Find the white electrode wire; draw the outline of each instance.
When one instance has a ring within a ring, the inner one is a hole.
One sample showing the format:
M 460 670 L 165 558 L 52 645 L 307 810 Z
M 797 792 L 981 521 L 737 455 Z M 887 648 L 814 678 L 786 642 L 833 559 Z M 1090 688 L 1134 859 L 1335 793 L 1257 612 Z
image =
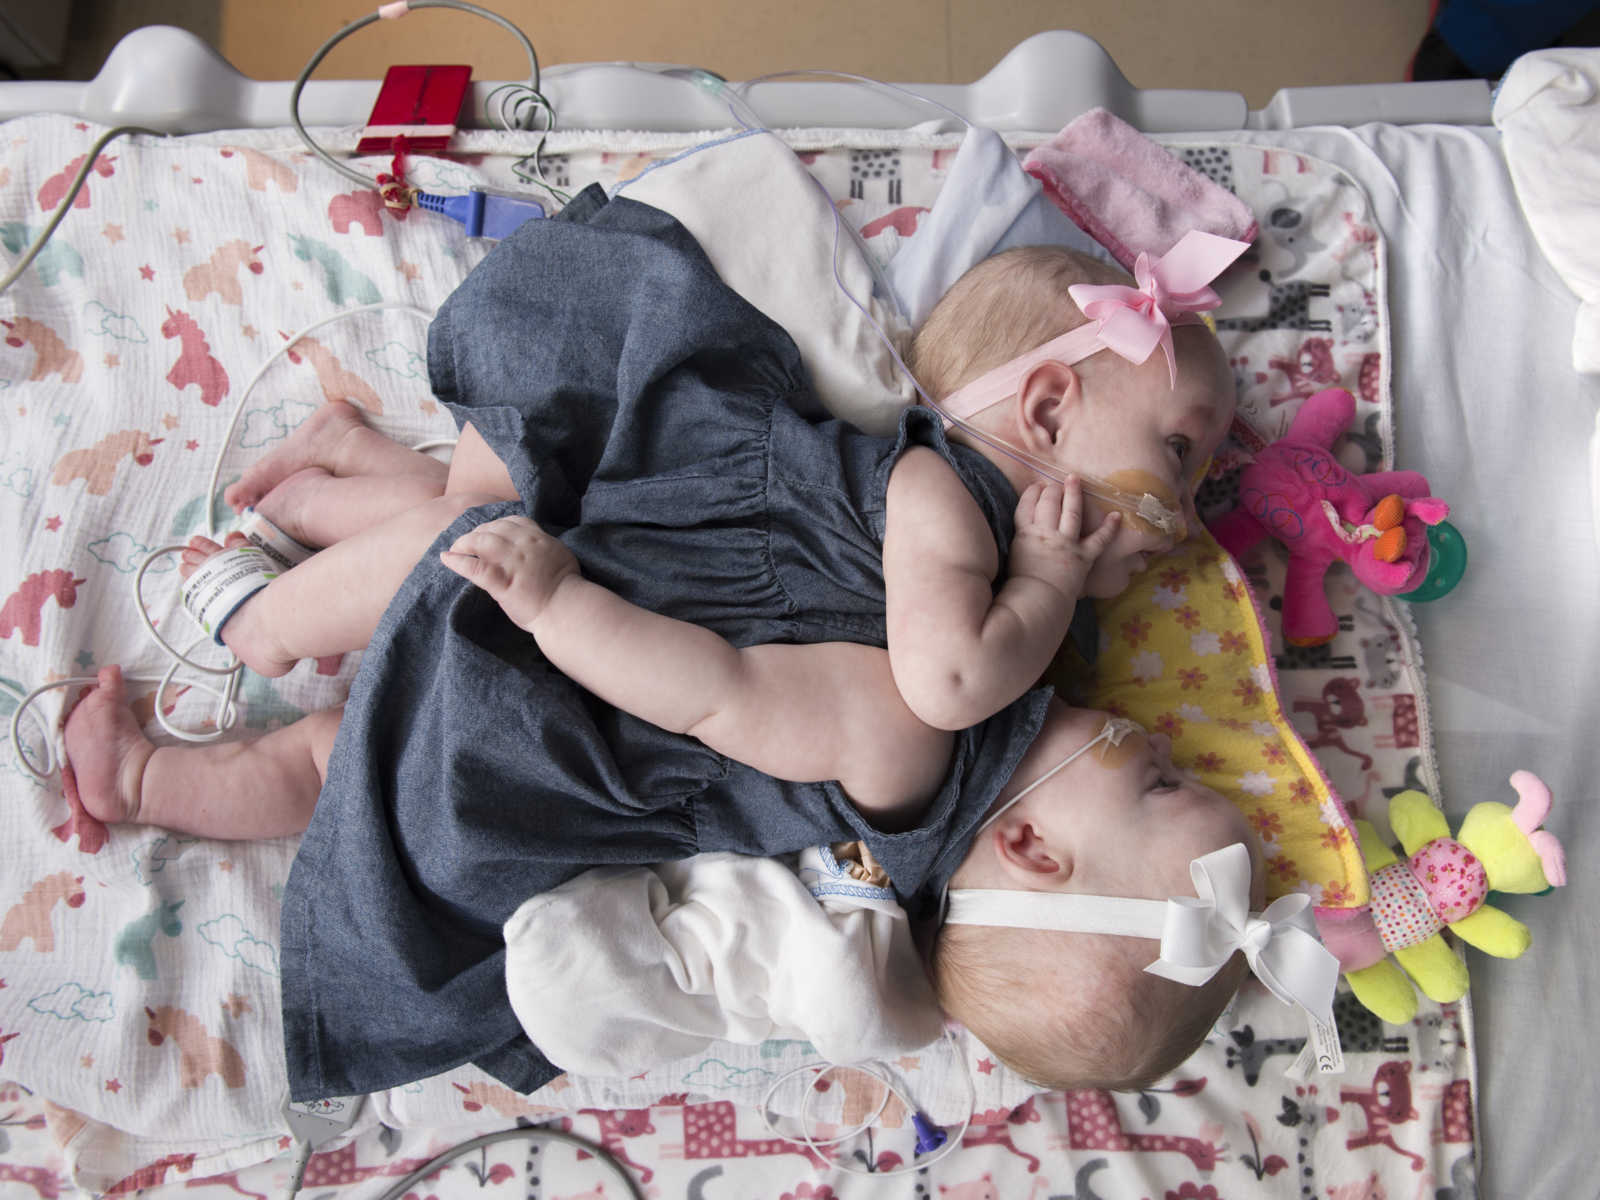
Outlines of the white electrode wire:
M 158 131 L 136 126 L 118 126 L 108 130 L 100 136 L 87 153 L 76 175 L 42 231 L 0 282 L 0 293 L 4 293 L 28 268 L 50 239 L 72 206 L 103 149 L 118 136 L 133 133 L 141 133 L 156 137 L 169 136 Z
M 49 691 L 67 687 L 96 685 L 99 679 L 93 676 L 72 676 L 40 685 L 25 694 L 1 681 L 0 689 L 19 699 L 11 718 L 9 731 L 15 756 L 20 764 L 41 783 L 47 783 L 56 769 L 55 756 L 50 744 L 50 731 L 41 718 L 35 718 L 41 727 L 44 765 L 39 767 L 28 756 L 21 738 L 22 717 L 40 697 Z M 156 712 L 161 714 L 160 698 L 172 680 L 173 668 L 161 676 L 123 676 L 127 682 L 156 684 Z M 189 685 L 219 698 L 224 706 L 232 705 L 228 692 L 202 684 Z M 176 730 L 176 735 L 190 741 L 211 740 Z
M 181 553 L 186 547 L 175 543 L 150 551 L 140 563 L 132 582 L 136 610 L 147 631 L 174 661 L 160 677 L 127 676 L 127 681 L 157 684 L 156 720 L 169 735 L 188 743 L 206 743 L 222 737 L 238 722 L 236 699 L 242 665 L 233 655 L 228 663 L 220 665 L 202 662 L 190 656 L 198 645 L 209 640 L 202 634 L 180 650 L 158 631 L 144 602 L 142 586 L 145 575 L 160 557 Z M 204 496 L 206 536 L 216 540 L 215 499 L 221 471 L 251 393 L 273 363 L 302 339 L 325 325 L 363 313 L 397 309 L 431 322 L 434 312 L 393 300 L 336 312 L 301 329 L 262 362 L 240 393 L 218 451 Z M 225 676 L 222 688 L 197 683 L 189 685 L 219 699 L 213 729 L 199 734 L 175 725 L 159 703 L 161 695 L 174 684 L 179 667 L 186 667 L 207 675 Z M 59 687 L 97 683 L 94 677 L 74 677 L 42 685 L 25 694 L 1 683 L 0 688 L 21 698 L 9 724 L 13 750 L 23 767 L 43 783 L 56 767 L 47 728 L 44 732 L 45 764 L 41 769 L 30 760 L 21 741 L 21 717 L 43 693 Z M 432 439 L 413 448 L 422 451 L 455 444 L 453 439 Z
M 541 1126 L 521 1126 L 474 1137 L 442 1152 L 391 1186 L 376 1200 L 397 1200 L 418 1182 L 432 1175 L 453 1160 L 474 1149 L 511 1138 L 523 1137 L 546 1143 L 568 1144 L 581 1153 L 594 1157 L 619 1180 L 630 1200 L 645 1200 L 644 1193 L 614 1155 L 603 1147 L 563 1131 Z
M 376 179 L 338 160 L 312 139 L 301 120 L 298 110 L 299 98 L 311 75 L 335 46 L 352 34 L 379 20 L 398 18 L 411 11 L 427 8 L 449 9 L 466 12 L 494 22 L 509 31 L 523 47 L 530 63 L 530 73 L 527 85 L 529 92 L 543 100 L 539 91 L 540 71 L 536 52 L 530 40 L 514 23 L 496 13 L 463 0 L 397 0 L 348 24 L 329 38 L 314 54 L 302 69 L 292 88 L 289 103 L 289 115 L 296 132 L 309 149 L 330 167 L 368 189 L 380 187 Z
M 976 1105 L 976 1092 L 970 1075 L 966 1070 L 960 1049 L 947 1029 L 943 1035 L 952 1051 L 967 1092 L 968 1112 L 954 1132 L 944 1130 L 944 1144 L 926 1157 L 913 1156 L 905 1165 L 887 1170 L 872 1170 L 853 1166 L 842 1158 L 823 1153 L 823 1147 L 833 1146 L 860 1136 L 875 1123 L 886 1107 L 891 1096 L 899 1099 L 907 1114 L 921 1114 L 904 1093 L 891 1082 L 887 1074 L 868 1063 L 848 1064 L 803 1064 L 784 1073 L 769 1085 L 760 1108 L 761 1119 L 771 1135 L 792 1144 L 805 1146 L 819 1161 L 846 1172 L 880 1178 L 921 1171 L 957 1149 L 970 1125 Z M 841 1133 L 824 1138 L 812 1137 L 809 1126 L 810 1112 L 818 1079 L 841 1069 L 857 1071 L 876 1079 L 884 1090 L 876 1108 L 862 1121 Z M 778 1130 L 771 1118 L 773 1096 L 790 1080 L 810 1073 L 797 1118 L 800 1124 L 799 1136 Z
M 853 73 L 827 69 L 791 69 L 766 74 L 738 83 L 735 89 L 742 95 L 755 85 L 787 78 L 820 77 L 845 79 L 864 84 L 880 90 L 899 94 L 941 111 L 965 128 L 971 128 L 971 121 L 953 108 L 904 86 Z
M 187 743 L 212 742 L 229 732 L 237 722 L 236 698 L 242 664 L 230 651 L 228 663 L 219 666 L 201 662 L 189 657 L 196 646 L 209 639 L 201 635 L 182 650 L 168 642 L 156 627 L 143 600 L 142 580 L 155 561 L 166 555 L 182 553 L 184 545 L 168 545 L 152 551 L 141 561 L 133 582 L 135 607 L 147 631 L 174 661 L 160 680 L 162 691 L 173 682 L 180 665 L 205 674 L 227 676 L 223 690 L 202 689 L 220 698 L 213 729 L 202 733 L 187 731 L 175 725 L 157 703 L 155 715 L 165 732 Z M 345 318 L 376 311 L 399 310 L 431 322 L 434 313 L 404 302 L 387 301 L 336 312 L 307 325 L 288 339 L 261 363 L 240 393 L 220 444 L 203 498 L 206 536 L 215 541 L 217 536 L 215 518 L 216 496 L 222 468 L 246 408 L 249 396 L 269 368 L 301 340 L 318 329 Z M 437 439 L 418 445 L 419 451 L 453 443 L 450 439 Z
M 214 539 L 216 534 L 214 510 L 216 492 L 225 458 L 232 445 L 249 396 L 271 366 L 304 338 L 322 327 L 355 315 L 382 310 L 396 310 L 409 313 L 426 322 L 432 322 L 434 313 L 403 301 L 382 301 L 340 311 L 318 320 L 296 332 L 261 363 L 242 389 L 215 459 L 205 495 L 206 535 Z

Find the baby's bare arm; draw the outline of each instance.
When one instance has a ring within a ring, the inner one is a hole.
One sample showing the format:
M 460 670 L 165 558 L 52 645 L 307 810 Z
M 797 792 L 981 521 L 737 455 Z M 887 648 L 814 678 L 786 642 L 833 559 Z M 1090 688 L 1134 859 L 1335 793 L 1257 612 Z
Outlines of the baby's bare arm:
M 1063 641 L 1090 566 L 1111 540 L 1119 523 L 1110 518 L 1085 538 L 1081 535 L 1082 499 L 1077 483 L 1033 485 L 1020 497 L 1007 577 L 995 591 L 1000 561 L 993 536 L 977 504 L 950 466 L 932 450 L 914 449 L 899 461 L 889 482 L 884 553 L 889 653 L 895 679 L 909 708 L 928 724 L 951 730 L 966 728 L 996 713 L 1035 684 Z
M 715 750 L 767 774 L 794 781 L 838 780 L 853 802 L 883 829 L 913 822 L 939 785 L 951 747 L 950 735 L 922 724 L 901 701 L 882 649 L 845 643 L 735 647 L 708 629 L 653 613 L 582 577 L 568 549 L 523 516 L 488 522 L 460 538 L 443 557 L 444 564 L 490 593 L 514 622 L 531 633 L 554 666 L 602 699 L 651 724 L 696 737 Z

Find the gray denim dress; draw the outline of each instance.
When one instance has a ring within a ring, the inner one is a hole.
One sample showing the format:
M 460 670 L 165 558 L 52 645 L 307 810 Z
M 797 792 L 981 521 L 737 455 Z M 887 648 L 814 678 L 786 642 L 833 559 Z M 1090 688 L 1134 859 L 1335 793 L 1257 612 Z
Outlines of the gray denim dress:
M 785 332 L 721 283 L 692 237 L 660 210 L 590 190 L 555 219 L 529 223 L 493 250 L 442 307 L 429 336 L 431 384 L 461 422 L 470 420 L 507 464 L 524 502 L 475 509 L 456 522 L 420 561 L 387 609 L 354 681 L 320 798 L 284 891 L 282 930 L 283 1015 L 291 1096 L 303 1100 L 395 1087 L 472 1061 L 517 1091 L 533 1091 L 558 1073 L 523 1033 L 505 995 L 502 925 L 522 901 L 596 865 L 652 863 L 712 850 L 776 855 L 835 840 L 864 839 L 913 913 L 925 912 L 964 855 L 978 822 L 1040 728 L 1048 693 L 1034 690 L 996 717 L 958 736 L 945 781 L 917 829 L 885 835 L 866 823 L 836 785 L 780 782 L 606 705 L 556 671 L 489 597 L 439 564 L 436 552 L 476 523 L 523 510 L 564 539 L 588 576 L 649 609 L 709 627 L 735 643 L 844 641 L 885 644 L 881 548 L 887 475 L 907 445 L 929 445 L 952 462 L 987 516 L 1004 555 L 1016 496 L 1000 472 L 978 454 L 947 443 L 933 413 L 908 409 L 897 439 L 875 438 L 827 417 L 808 390 L 796 348 Z

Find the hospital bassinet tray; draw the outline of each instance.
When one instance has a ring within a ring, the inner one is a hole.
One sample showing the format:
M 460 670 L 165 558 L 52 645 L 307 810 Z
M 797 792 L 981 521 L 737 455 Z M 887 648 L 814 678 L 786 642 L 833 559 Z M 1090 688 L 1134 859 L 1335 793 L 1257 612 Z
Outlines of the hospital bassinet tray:
M 1370 431 L 1398 463 L 1428 473 L 1472 546 L 1474 570 L 1452 599 L 1379 622 L 1386 632 L 1337 661 L 1278 660 L 1288 709 L 1351 802 L 1375 802 L 1399 783 L 1433 792 L 1454 819 L 1479 799 L 1502 798 L 1511 768 L 1536 768 L 1558 793 L 1557 827 L 1577 862 L 1598 834 L 1584 804 L 1600 771 L 1600 748 L 1579 734 L 1578 714 L 1600 710 L 1597 634 L 1562 597 L 1598 595 L 1592 531 L 1578 506 L 1596 389 L 1564 368 L 1572 307 L 1522 223 L 1490 122 L 1490 89 L 1480 82 L 1286 90 L 1255 112 L 1235 92 L 1136 90 L 1092 39 L 1060 31 L 1031 37 L 972 85 L 908 85 L 1025 147 L 1093 107 L 1106 107 L 1197 164 L 1234 164 L 1251 174 L 1264 236 L 1263 283 L 1297 307 L 1290 354 L 1234 364 L 1243 389 L 1313 382 L 1319 338 L 1360 338 L 1360 321 L 1387 317 L 1395 426 Z M 1579 933 L 1600 902 L 1581 878 L 1550 901 L 1505 905 L 1537 930 L 1533 960 L 1504 966 L 1473 959 L 1473 1004 L 1428 1008 L 1414 1028 L 1388 1029 L 1354 1019 L 1345 1036 L 1360 1070 L 1332 1082 L 1283 1080 L 1292 1039 L 1245 1025 L 1220 1032 L 1206 1073 L 1180 1071 L 1166 1089 L 1115 1099 L 1096 1093 L 1044 1096 L 977 1115 L 961 1149 L 918 1182 L 957 1194 L 1260 1194 L 1419 1186 L 1458 1198 L 1471 1194 L 1478 1150 L 1487 1194 L 1568 1196 L 1582 1191 L 1586 1114 L 1600 1106 L 1580 1013 L 1597 980 Z M 819 1173 L 791 1146 L 767 1138 L 749 1106 L 703 1095 L 662 1096 L 645 1108 L 630 1094 L 585 1093 L 585 1113 L 536 1108 L 500 1088 L 444 1083 L 449 1111 L 396 1091 L 356 1141 L 316 1158 L 308 1182 L 362 1196 L 478 1127 L 556 1118 L 631 1160 L 640 1178 L 716 1197 L 718 1185 L 798 1198 L 852 1193 L 857 1182 Z M 246 80 L 190 34 L 160 26 L 130 34 L 91 83 L 0 83 L 0 118 L 59 111 L 89 122 L 191 134 L 209 166 L 231 148 L 215 130 L 283 130 L 291 85 Z M 54 1096 L 0 1086 L 13 1146 L 0 1170 L 45 1191 L 68 1163 L 84 1187 L 174 1187 L 214 1174 L 216 1195 L 281 1188 L 285 1161 L 268 1162 L 270 1129 L 240 1152 L 225 1141 L 146 1154 L 105 1115 L 125 1084 L 85 1053 L 71 1062 L 82 1081 Z M 691 69 L 591 64 L 549 67 L 543 81 L 561 119 L 545 153 L 610 182 L 731 123 L 714 80 Z M 901 146 L 907 195 L 873 213 L 933 202 L 939 152 L 955 144 L 954 126 L 914 99 L 846 82 L 763 82 L 749 97 L 767 122 L 818 153 L 837 195 L 848 189 L 853 156 Z M 417 1192 L 449 1198 L 524 1179 L 541 1196 L 538 1163 L 514 1144 L 450 1169 Z M 337 144 L 365 120 L 378 84 L 313 81 L 302 95 L 301 116 Z M 1422 676 L 1417 644 L 1427 650 L 1429 704 L 1351 711 L 1321 681 L 1351 675 L 1391 697 Z M 1310 245 L 1281 225 L 1302 218 L 1301 179 L 1320 176 L 1365 197 L 1323 212 Z M 49 290 L 42 261 L 0 303 L 8 322 Z M 16 1032 L 35 991 L 0 990 L 0 1054 Z M 193 1033 L 156 1035 L 167 1011 L 151 1009 L 150 1061 L 176 1063 Z M 123 524 L 148 540 L 167 535 L 176 514 L 143 503 Z M 134 359 L 96 309 L 79 306 L 76 329 L 96 319 L 94 353 Z M 285 136 L 263 154 L 244 132 L 234 162 L 268 170 L 298 144 Z M 12 490 L 55 469 L 7 446 L 3 465 Z M 4 365 L 14 402 L 39 366 L 21 339 Z M 33 876 L 6 869 L 0 903 L 28 916 Z M 177 843 L 154 849 L 131 869 L 154 872 L 194 852 Z M 1411 765 L 1396 778 L 1358 768 L 1368 750 Z M 50 1017 L 67 1031 L 93 1016 L 93 994 Z M 492 83 L 472 87 L 473 126 L 487 129 Z M 26 1119 L 50 1099 L 50 1135 L 68 1142 L 65 1155 Z M 1372 270 L 1376 308 L 1342 286 Z M 120 596 L 97 610 L 120 630 L 131 623 Z M 346 232 L 395 226 L 350 209 Z M 1332 277 L 1307 283 L 1295 273 L 1318 255 Z M 240 222 L 273 182 L 239 191 Z M 1538 421 L 1512 421 L 1507 412 L 1536 395 Z M 191 1103 L 173 1069 L 167 1083 L 174 1105 Z M 6 658 L 2 676 L 24 676 L 32 660 Z M 416 347 L 421 334 L 397 319 L 390 331 Z M 39 224 L 31 192 L 13 210 Z M 43 530 L 3 557 L 22 562 Z M 1367 215 L 1334 239 L 1343 211 Z M 904 1127 L 904 1114 L 886 1113 L 885 1137 Z M 419 407 L 430 399 L 414 377 L 406 384 Z M 234 937 L 229 953 L 247 957 L 251 943 Z M 117 296 L 95 297 L 115 316 Z

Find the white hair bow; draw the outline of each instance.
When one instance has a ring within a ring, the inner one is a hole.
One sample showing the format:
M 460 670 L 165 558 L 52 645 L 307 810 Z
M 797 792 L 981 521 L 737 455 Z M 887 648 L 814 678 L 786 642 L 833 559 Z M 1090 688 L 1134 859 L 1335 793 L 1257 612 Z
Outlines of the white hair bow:
M 1193 860 L 1189 867 L 1197 898 L 1173 897 L 1166 901 L 1159 958 L 1144 969 L 1148 972 L 1195 987 L 1209 980 L 1235 951 L 1242 952 L 1252 972 L 1282 1002 L 1297 1005 L 1319 1019 L 1331 1020 L 1331 1006 L 1339 972 L 1338 959 L 1319 941 L 1309 899 L 1303 892 L 1278 898 L 1259 914 L 1249 913 L 1250 866 L 1247 848 L 1237 843 Z
M 1242 952 L 1253 973 L 1282 1002 L 1298 1005 L 1313 1017 L 1331 1024 L 1333 995 L 1337 985 L 1340 963 L 1318 938 L 1307 895 L 1299 894 L 1279 898 L 1258 915 L 1249 912 L 1251 869 L 1248 849 L 1240 842 L 1191 860 L 1190 870 L 1197 896 L 1157 900 L 1012 890 L 954 889 L 949 892 L 945 922 L 1120 935 L 1160 939 L 1160 956 L 1144 970 L 1190 986 L 1200 986 L 1213 977 L 1235 951 Z

